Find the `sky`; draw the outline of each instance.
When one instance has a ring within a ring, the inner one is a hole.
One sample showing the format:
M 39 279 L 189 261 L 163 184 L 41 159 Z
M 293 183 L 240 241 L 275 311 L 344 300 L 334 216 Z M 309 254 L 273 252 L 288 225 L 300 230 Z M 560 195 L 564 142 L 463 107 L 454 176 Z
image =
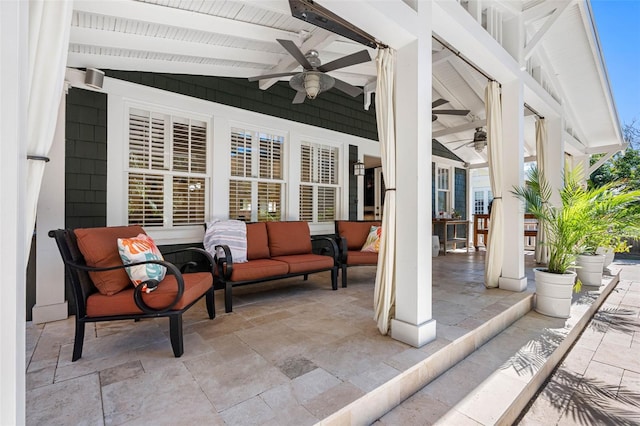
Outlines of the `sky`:
M 640 124 L 640 0 L 591 0 L 591 4 L 613 94 L 621 124 L 631 124 L 634 119 Z

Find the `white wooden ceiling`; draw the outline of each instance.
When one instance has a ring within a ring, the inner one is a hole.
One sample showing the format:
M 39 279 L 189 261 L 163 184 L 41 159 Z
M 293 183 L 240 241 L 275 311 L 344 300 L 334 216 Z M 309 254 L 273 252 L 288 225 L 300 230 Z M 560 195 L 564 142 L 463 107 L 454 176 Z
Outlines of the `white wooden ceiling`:
M 302 70 L 296 62 L 275 39 L 293 40 L 303 52 L 316 49 L 324 63 L 363 49 L 362 45 L 292 17 L 287 0 L 105 0 L 99 1 L 75 1 L 70 38 L 68 67 L 123 70 L 245 78 L 265 74 Z M 471 140 L 474 126 L 468 123 L 481 122 L 485 117 L 483 94 L 486 78 L 434 40 L 433 53 L 433 100 L 441 98 L 450 101 L 440 109 L 467 109 L 471 112 L 466 116 L 440 115 L 433 125 L 434 136 L 452 150 L 461 143 L 446 143 L 455 140 Z M 575 79 L 575 61 L 585 60 L 579 57 L 563 59 L 579 43 L 589 48 L 588 40 L 575 40 L 562 31 L 568 27 L 557 25 L 547 37 L 561 40 L 545 44 L 544 49 L 547 59 L 556 69 L 558 90 L 565 101 L 576 105 L 567 119 L 575 121 L 576 136 L 589 140 L 583 129 L 604 114 L 610 114 L 603 103 L 592 110 L 590 115 L 583 115 L 581 105 L 594 95 L 580 87 L 596 84 L 598 75 L 590 71 L 581 73 L 585 80 Z M 361 87 L 375 80 L 375 63 L 372 61 L 331 72 L 337 78 Z M 484 163 L 487 155 L 466 147 L 454 150 L 467 163 Z M 534 155 L 533 118 L 528 117 L 525 126 L 525 155 Z M 534 9 L 545 3 L 553 4 L 553 0 L 522 1 L 520 10 Z M 544 19 L 529 19 L 529 32 L 544 25 Z M 267 91 L 277 80 L 260 80 L 260 87 Z M 563 14 L 561 20 L 581 19 L 578 12 Z M 584 55 L 582 46 L 573 56 Z M 510 4 L 508 9 L 512 14 L 516 8 Z M 376 53 L 373 49 L 368 49 L 373 59 Z M 604 129 L 605 136 L 609 138 L 610 129 Z M 573 92 L 583 93 L 582 98 Z M 586 59 L 593 62 L 593 55 Z M 583 25 L 576 21 L 571 25 Z

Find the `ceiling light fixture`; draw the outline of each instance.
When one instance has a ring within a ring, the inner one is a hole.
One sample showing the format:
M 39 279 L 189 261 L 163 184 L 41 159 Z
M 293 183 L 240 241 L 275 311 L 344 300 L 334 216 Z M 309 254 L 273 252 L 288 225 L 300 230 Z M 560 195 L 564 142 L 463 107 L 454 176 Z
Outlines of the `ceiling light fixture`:
M 335 79 L 327 74 L 321 72 L 311 71 L 306 71 L 308 72 L 301 73 L 294 76 L 290 79 L 290 86 L 298 92 L 305 92 L 307 97 L 310 99 L 315 99 L 319 93 L 324 92 L 332 88 L 335 83 Z

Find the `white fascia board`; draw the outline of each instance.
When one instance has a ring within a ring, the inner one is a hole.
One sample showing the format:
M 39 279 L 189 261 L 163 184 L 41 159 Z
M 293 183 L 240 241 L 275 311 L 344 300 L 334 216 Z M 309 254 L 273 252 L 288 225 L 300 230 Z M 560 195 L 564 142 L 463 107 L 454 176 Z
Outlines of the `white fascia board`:
M 185 74 L 215 76 L 225 77 L 248 78 L 262 73 L 264 69 L 224 66 L 220 66 L 205 64 L 138 58 L 123 57 L 83 54 L 71 52 L 68 54 L 67 67 L 110 69 L 126 71 L 134 71 L 160 73 Z
M 578 3 L 580 12 L 594 57 L 598 74 L 601 81 L 602 88 L 607 101 L 610 117 L 616 136 L 621 145 L 625 144 L 621 129 L 620 122 L 611 87 L 606 65 L 593 14 L 589 0 L 583 0 Z

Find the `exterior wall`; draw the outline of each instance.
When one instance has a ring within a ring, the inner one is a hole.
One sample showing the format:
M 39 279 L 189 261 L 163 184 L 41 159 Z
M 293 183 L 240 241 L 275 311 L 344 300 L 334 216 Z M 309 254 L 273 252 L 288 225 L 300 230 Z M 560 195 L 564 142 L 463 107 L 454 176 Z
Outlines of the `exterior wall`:
M 280 82 L 265 91 L 258 89 L 258 82 L 250 82 L 246 79 L 227 78 L 117 71 L 106 71 L 107 76 L 222 104 L 319 127 L 378 141 L 374 105 L 368 111 L 364 109 L 361 97 L 353 98 L 336 90 L 323 93 L 312 102 L 307 101 L 292 108 L 291 102 L 295 93 L 286 82 Z
M 66 121 L 65 208 L 65 224 L 66 228 L 97 227 L 106 225 L 106 189 L 107 167 L 107 94 L 78 89 L 71 89 L 67 96 Z

